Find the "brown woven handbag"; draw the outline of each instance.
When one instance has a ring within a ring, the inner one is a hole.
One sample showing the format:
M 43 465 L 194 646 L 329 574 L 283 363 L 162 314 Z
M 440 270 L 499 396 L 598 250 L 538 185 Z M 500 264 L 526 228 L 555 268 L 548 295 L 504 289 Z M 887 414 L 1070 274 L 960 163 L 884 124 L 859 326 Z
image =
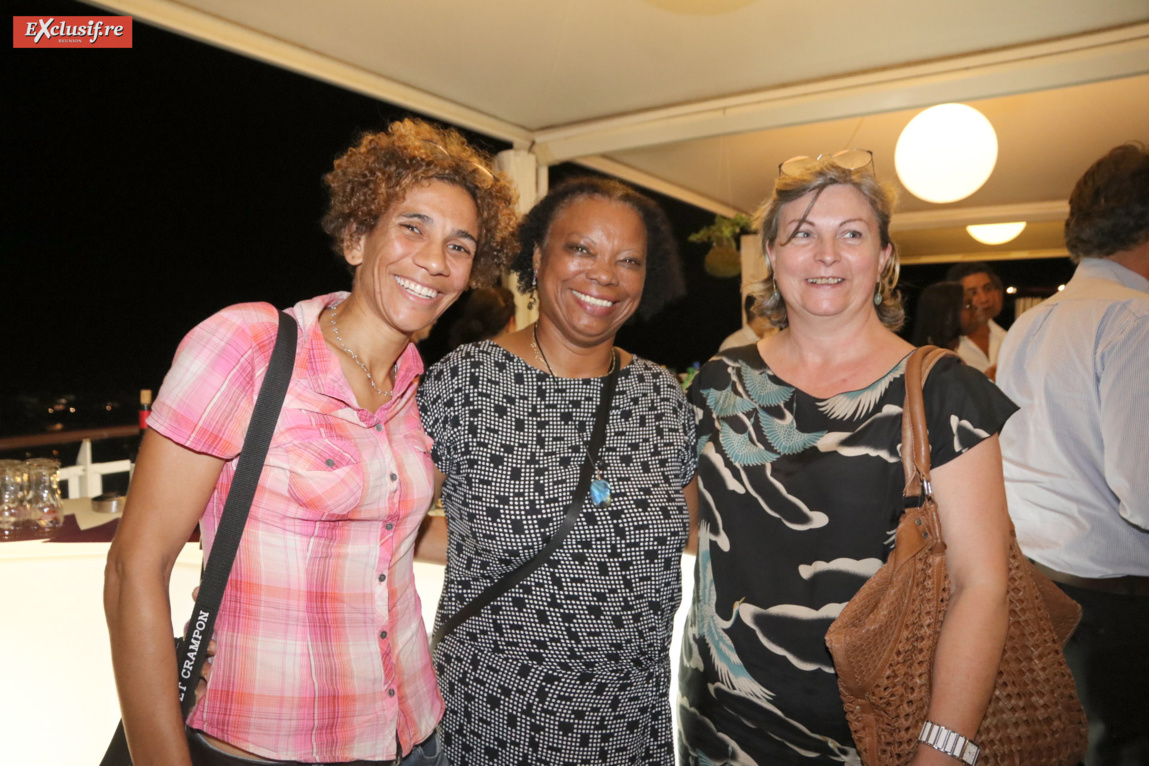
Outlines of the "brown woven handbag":
M 951 352 L 926 346 L 913 353 L 906 363 L 902 453 L 906 479 L 906 509 L 897 528 L 895 546 L 887 561 L 846 605 L 825 636 L 834 660 L 846 715 L 861 759 L 866 766 L 896 766 L 912 760 L 929 705 L 934 654 L 950 593 L 941 528 L 930 482 L 930 453 L 921 386 L 936 360 Z M 1080 620 L 1081 609 L 1022 555 L 1011 527 L 1008 583 L 1009 625 L 992 699 L 974 741 L 981 747 L 979 766 L 1075 766 L 1083 756 L 1087 743 L 1087 723 L 1061 648 Z

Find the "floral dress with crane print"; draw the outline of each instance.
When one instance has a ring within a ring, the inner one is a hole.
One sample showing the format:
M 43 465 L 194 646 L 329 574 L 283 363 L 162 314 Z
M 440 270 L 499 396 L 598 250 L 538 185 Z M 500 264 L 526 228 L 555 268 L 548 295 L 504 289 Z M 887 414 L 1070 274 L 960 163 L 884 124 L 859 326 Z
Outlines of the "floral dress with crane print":
M 683 764 L 761 764 L 859 763 L 842 708 L 831 656 L 823 638 L 844 605 L 887 558 L 901 511 L 904 479 L 900 451 L 905 359 L 868 387 L 820 400 L 784 382 L 767 367 L 754 345 L 727 350 L 707 363 L 693 381 L 689 397 L 698 418 L 700 524 L 695 591 L 683 643 L 679 697 L 679 750 Z M 924 392 L 933 466 L 940 466 L 997 432 L 1016 408 L 985 376 L 953 358 L 945 358 L 930 373 Z

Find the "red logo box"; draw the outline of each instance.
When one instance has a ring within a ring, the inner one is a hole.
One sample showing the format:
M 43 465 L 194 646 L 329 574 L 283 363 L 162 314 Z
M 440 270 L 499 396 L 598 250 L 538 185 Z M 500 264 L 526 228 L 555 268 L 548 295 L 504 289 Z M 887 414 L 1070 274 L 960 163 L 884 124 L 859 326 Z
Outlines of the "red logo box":
M 13 48 L 132 48 L 132 16 L 13 16 Z

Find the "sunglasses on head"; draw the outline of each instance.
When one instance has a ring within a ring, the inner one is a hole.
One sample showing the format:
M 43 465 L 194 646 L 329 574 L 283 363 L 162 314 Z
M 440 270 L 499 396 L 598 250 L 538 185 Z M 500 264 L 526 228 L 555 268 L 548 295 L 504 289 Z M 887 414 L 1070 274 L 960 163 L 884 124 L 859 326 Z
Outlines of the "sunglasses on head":
M 868 168 L 873 172 L 873 155 L 870 150 L 856 149 L 845 149 L 832 154 L 820 154 L 815 157 L 807 156 L 799 156 L 793 157 L 779 164 L 779 176 L 796 175 L 815 168 L 828 161 L 832 164 L 847 170 L 853 171 Z

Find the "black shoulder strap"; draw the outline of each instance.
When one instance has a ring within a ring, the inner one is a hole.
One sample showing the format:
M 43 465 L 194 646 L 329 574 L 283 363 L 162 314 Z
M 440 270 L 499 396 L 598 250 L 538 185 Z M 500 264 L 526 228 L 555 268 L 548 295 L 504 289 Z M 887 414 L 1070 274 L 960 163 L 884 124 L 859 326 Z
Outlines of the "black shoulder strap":
M 206 650 L 248 515 L 262 472 L 269 447 L 293 371 L 298 327 L 292 316 L 280 311 L 279 328 L 267 371 L 258 394 L 236 469 L 212 548 L 211 555 L 201 580 L 200 589 L 185 636 L 178 641 L 177 660 L 181 708 L 185 718 L 194 706 L 195 689 L 206 654 Z
M 490 586 L 446 620 L 434 632 L 431 642 L 432 651 L 442 639 L 471 617 L 479 613 L 483 608 L 521 582 L 545 563 L 560 546 L 565 538 L 574 527 L 590 487 L 598 454 L 605 441 L 610 409 L 620 369 L 619 353 L 615 349 L 613 370 L 604 381 L 587 452 L 572 499 L 561 524 L 549 541 L 532 559 Z

